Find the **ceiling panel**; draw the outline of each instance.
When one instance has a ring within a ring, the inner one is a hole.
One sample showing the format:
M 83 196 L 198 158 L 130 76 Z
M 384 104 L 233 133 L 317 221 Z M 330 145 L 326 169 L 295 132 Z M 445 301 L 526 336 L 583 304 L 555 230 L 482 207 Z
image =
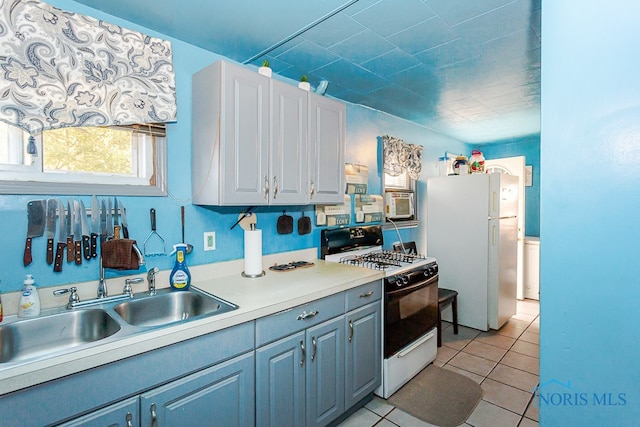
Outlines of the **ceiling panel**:
M 236 0 L 192 0 L 181 2 L 170 0 L 76 0 L 81 3 L 257 68 L 264 59 L 269 59 L 275 74 L 296 80 L 305 73 L 314 87 L 322 80 L 329 80 L 327 95 L 380 110 L 428 127 L 462 141 L 474 143 L 492 142 L 539 132 L 540 94 L 540 0 L 324 0 L 320 2 Z

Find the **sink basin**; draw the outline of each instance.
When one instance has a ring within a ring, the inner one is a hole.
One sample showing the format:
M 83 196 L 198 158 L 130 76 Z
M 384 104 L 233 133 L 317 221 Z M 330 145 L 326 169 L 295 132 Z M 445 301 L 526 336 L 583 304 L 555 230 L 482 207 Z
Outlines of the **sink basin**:
M 0 363 L 13 362 L 51 354 L 89 343 L 104 339 L 118 332 L 121 328 L 117 321 L 102 309 L 88 309 L 72 311 L 30 319 L 26 319 L 0 326 Z
M 167 289 L 160 290 L 157 295 L 134 299 L 121 303 L 114 307 L 115 312 L 126 322 L 131 325 L 148 327 L 166 325 L 172 323 L 191 320 L 223 313 L 237 309 L 237 306 L 207 293 L 192 288 L 187 291 L 171 291 Z

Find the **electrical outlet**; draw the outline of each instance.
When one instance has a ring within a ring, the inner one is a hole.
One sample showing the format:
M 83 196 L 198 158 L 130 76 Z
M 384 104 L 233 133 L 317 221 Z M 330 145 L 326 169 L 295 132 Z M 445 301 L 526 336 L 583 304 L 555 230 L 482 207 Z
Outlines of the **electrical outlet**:
M 204 251 L 208 251 L 215 250 L 216 248 L 215 236 L 215 232 L 205 232 L 204 235 Z

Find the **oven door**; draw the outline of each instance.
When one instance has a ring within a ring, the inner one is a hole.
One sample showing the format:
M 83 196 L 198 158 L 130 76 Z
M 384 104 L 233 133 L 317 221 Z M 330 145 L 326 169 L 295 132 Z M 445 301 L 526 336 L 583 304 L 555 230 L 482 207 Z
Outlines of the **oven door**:
M 438 296 L 438 275 L 407 287 L 385 292 L 385 319 L 384 342 L 384 357 L 388 358 L 437 326 Z

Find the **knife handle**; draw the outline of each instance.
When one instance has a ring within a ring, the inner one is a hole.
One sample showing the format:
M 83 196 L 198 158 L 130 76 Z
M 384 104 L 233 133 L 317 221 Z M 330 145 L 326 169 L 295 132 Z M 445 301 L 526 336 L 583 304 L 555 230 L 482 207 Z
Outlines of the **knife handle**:
M 32 261 L 31 247 L 32 245 L 32 240 L 31 236 L 26 238 L 23 260 L 24 267 L 25 266 L 29 265 Z
M 75 258 L 74 253 L 74 244 L 72 236 L 68 236 L 67 239 L 67 262 L 73 262 Z
M 64 250 L 66 246 L 67 246 L 65 242 L 58 242 L 55 256 L 53 272 L 61 272 L 62 270 L 62 263 Z
M 82 262 L 82 242 L 80 241 L 74 241 L 74 254 L 75 264 L 79 266 Z
M 46 258 L 47 264 L 51 265 L 53 262 L 53 241 L 54 243 L 53 238 L 49 238 L 48 240 L 47 238 L 47 253 Z
M 114 239 L 120 239 L 120 227 L 119 225 L 115 225 L 114 228 Z
M 82 235 L 82 245 L 84 258 L 87 260 L 91 260 L 90 236 L 86 235 Z
M 96 233 L 91 233 L 90 240 L 90 254 L 92 258 L 98 257 L 97 256 L 97 242 L 98 234 Z
M 121 228 L 123 236 L 125 239 L 129 239 L 128 227 L 127 229 L 127 227 L 123 225 Z

